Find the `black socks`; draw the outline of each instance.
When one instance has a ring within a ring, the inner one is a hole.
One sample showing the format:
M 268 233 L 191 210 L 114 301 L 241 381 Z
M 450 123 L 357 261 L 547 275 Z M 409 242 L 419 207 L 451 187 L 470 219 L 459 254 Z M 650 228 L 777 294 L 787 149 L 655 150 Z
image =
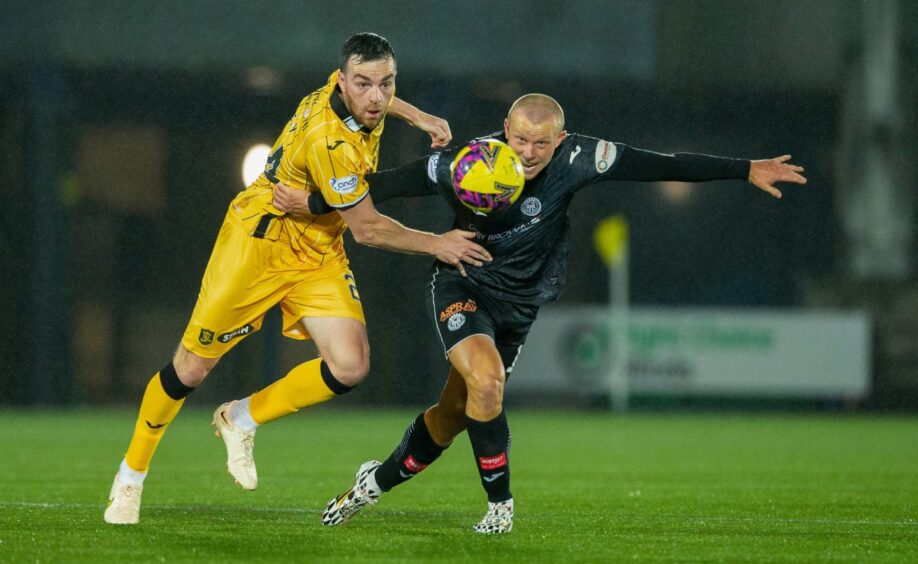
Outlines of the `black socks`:
M 400 444 L 376 471 L 375 476 L 377 483 L 383 491 L 387 491 L 415 476 L 438 458 L 445 449 L 436 444 L 431 437 L 424 420 L 424 413 L 421 413 L 408 428 Z
M 498 416 L 491 420 L 486 422 L 477 421 L 466 416 L 465 421 L 483 486 L 487 493 L 489 502 L 499 502 L 511 499 L 510 484 L 509 452 L 511 439 L 508 424 L 503 410 Z

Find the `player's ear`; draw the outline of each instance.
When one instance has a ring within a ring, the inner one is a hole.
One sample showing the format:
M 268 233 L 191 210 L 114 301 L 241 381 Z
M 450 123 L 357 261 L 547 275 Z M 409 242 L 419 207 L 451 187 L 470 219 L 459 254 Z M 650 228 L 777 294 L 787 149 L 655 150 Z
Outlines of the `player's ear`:
M 339 89 L 343 91 L 345 86 L 345 77 L 343 69 L 339 69 L 337 73 L 337 84 L 339 88 Z
M 556 146 L 558 145 L 566 138 L 567 134 L 566 130 L 561 130 L 557 138 L 556 142 Z
M 509 140 L 509 118 L 505 118 L 503 126 L 504 126 L 504 133 L 508 140 Z

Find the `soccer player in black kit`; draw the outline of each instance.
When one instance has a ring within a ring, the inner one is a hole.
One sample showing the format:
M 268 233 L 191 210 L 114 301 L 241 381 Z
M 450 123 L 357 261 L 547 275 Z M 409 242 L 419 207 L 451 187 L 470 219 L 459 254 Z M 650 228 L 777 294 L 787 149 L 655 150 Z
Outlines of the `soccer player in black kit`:
M 367 504 L 375 504 L 379 496 L 430 466 L 463 430 L 468 432 L 482 484 L 488 495 L 488 511 L 473 529 L 480 533 L 506 533 L 512 529 L 513 501 L 510 489 L 510 432 L 502 404 L 504 386 L 541 304 L 558 299 L 565 281 L 568 246 L 568 208 L 575 193 L 589 184 L 613 180 L 642 181 L 673 180 L 695 182 L 723 179 L 743 179 L 778 199 L 782 196 L 775 182 L 805 183 L 801 167 L 788 163 L 790 156 L 752 161 L 693 154 L 661 154 L 565 131 L 563 110 L 552 97 L 529 93 L 512 104 L 502 132 L 489 136 L 507 142 L 522 159 L 526 184 L 520 198 L 504 212 L 481 216 L 464 207 L 455 196 L 450 181 L 450 164 L 456 150 L 437 152 L 400 168 L 378 173 L 368 178 L 374 203 L 393 198 L 442 194 L 456 214 L 454 227 L 476 232 L 476 241 L 489 251 L 494 260 L 482 266 L 454 269 L 439 263 L 435 264 L 428 298 L 451 369 L 438 403 L 423 412 L 409 425 L 401 442 L 384 462 L 368 461 L 359 468 L 354 486 L 330 501 L 321 518 L 325 525 L 342 524 Z M 311 214 L 329 211 L 315 196 L 304 202 L 280 185 L 275 192 L 276 207 L 297 214 L 311 206 Z

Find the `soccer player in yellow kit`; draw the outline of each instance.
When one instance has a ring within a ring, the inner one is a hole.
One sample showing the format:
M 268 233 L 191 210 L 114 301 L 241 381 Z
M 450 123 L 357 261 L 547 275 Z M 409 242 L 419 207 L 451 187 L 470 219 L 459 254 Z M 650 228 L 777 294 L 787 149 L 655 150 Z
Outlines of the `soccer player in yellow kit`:
M 485 249 L 472 241 L 473 233 L 455 230 L 439 235 L 412 230 L 375 211 L 364 176 L 376 170 L 384 118 L 388 111 L 429 133 L 437 147 L 450 142 L 448 124 L 394 97 L 396 62 L 390 42 L 376 34 L 362 33 L 349 38 L 340 51 L 340 66 L 324 86 L 303 98 L 272 149 L 264 174 L 232 201 L 207 265 L 196 306 L 173 359 L 150 379 L 143 396 L 133 436 L 113 484 L 104 518 L 110 524 L 138 523 L 143 482 L 156 447 L 185 400 L 226 352 L 260 327 L 266 312 L 279 303 L 283 312 L 283 334 L 296 339 L 313 338 L 321 356 L 298 366 L 268 387 L 243 400 L 222 405 L 214 413 L 214 425 L 227 446 L 229 472 L 243 488 L 251 490 L 258 484 L 252 454 L 255 427 L 347 392 L 365 378 L 370 365 L 363 310 L 343 246 L 342 234 L 349 226 L 357 242 L 391 250 L 429 254 L 462 270 L 462 261 L 479 266 L 490 257 Z M 294 188 L 320 193 L 339 213 L 320 216 L 287 215 L 278 209 L 273 183 L 282 182 Z

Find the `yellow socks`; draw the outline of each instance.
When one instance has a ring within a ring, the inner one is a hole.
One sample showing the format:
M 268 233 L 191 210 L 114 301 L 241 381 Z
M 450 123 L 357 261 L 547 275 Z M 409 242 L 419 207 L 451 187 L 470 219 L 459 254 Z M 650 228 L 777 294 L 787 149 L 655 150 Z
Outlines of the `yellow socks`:
M 284 377 L 249 398 L 249 407 L 252 419 L 259 424 L 275 420 L 305 407 L 326 401 L 352 389 L 334 378 L 326 364 L 319 358 L 297 366 Z M 181 384 L 171 362 L 166 367 L 151 378 L 146 388 L 140 408 L 132 439 L 124 459 L 127 467 L 139 473 L 144 473 L 148 470 L 151 459 L 166 429 L 178 413 L 186 396 L 194 389 Z
M 333 376 L 321 357 L 297 366 L 281 379 L 251 396 L 250 401 L 251 417 L 259 424 L 267 423 L 297 411 L 301 408 L 327 401 L 333 397 L 350 391 L 351 387 L 344 385 Z
M 141 404 L 133 436 L 124 460 L 130 468 L 139 472 L 146 472 L 155 451 L 166 429 L 179 411 L 186 397 L 193 389 L 182 384 L 176 374 L 171 362 L 165 368 L 153 376 L 147 386 Z

